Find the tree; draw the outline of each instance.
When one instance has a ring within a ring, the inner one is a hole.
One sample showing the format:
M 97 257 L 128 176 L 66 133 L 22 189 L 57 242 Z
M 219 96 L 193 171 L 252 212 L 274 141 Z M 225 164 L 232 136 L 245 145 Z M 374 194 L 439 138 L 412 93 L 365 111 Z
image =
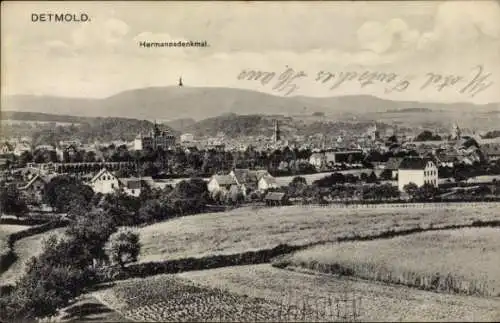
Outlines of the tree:
M 26 166 L 26 164 L 33 161 L 33 157 L 32 153 L 28 151 L 23 151 L 19 158 L 19 165 L 22 167 Z
M 3 212 L 7 214 L 13 214 L 18 216 L 24 214 L 28 210 L 27 206 L 18 189 L 13 185 L 8 185 L 2 184 L 0 187 L 0 212 Z
M 56 209 L 60 212 L 68 212 L 74 205 L 84 206 L 88 205 L 91 201 L 94 194 L 92 188 L 71 177 L 65 176 L 59 176 L 54 178 L 48 183 L 46 184 L 43 195 L 43 201 Z
M 2 300 L 0 307 L 0 311 L 5 318 L 14 321 L 31 321 L 35 319 L 56 314 L 58 309 L 63 307 L 69 304 L 70 300 L 80 293 L 83 287 L 82 284 L 83 271 L 69 266 L 57 266 L 53 267 L 42 263 L 33 258 L 28 266 L 31 270 L 19 280 L 13 292 Z
M 438 195 L 439 191 L 435 186 L 427 183 L 420 187 L 419 187 L 416 193 L 416 196 L 418 199 L 425 200 L 431 199 Z
M 139 234 L 126 229 L 117 232 L 111 235 L 108 242 L 106 246 L 106 252 L 108 256 L 112 263 L 120 265 L 121 269 L 125 267 L 125 264 L 137 261 L 141 246 L 139 239 Z
M 403 186 L 403 190 L 411 197 L 414 198 L 416 195 L 418 190 L 418 186 L 415 183 L 411 182 Z
M 110 235 L 116 231 L 117 227 L 115 221 L 108 212 L 98 209 L 94 209 L 89 212 L 84 211 L 80 214 L 76 216 L 75 220 L 71 222 L 67 229 L 66 233 L 72 240 L 75 245 L 80 246 L 86 250 L 83 251 L 88 253 L 88 257 L 87 261 L 89 265 L 95 259 L 102 260 L 106 258 L 103 248 Z
M 94 151 L 86 151 L 84 155 L 83 160 L 86 162 L 94 162 L 96 159 L 96 155 Z
M 92 271 L 86 264 L 79 261 L 86 252 L 85 246 L 79 245 L 70 240 L 58 238 L 54 235 L 44 241 L 42 252 L 38 257 L 32 257 L 27 261 L 25 274 L 19 279 L 12 292 L 5 297 L 0 298 L 0 317 L 14 321 L 25 321 L 55 314 L 59 308 L 66 306 L 74 297 L 82 292 L 85 287 L 93 283 L 92 276 Z
M 146 202 L 142 204 L 138 212 L 138 217 L 140 222 L 143 223 L 148 223 L 162 218 L 164 213 L 161 203 L 157 200 L 147 200 Z
M 137 197 L 131 196 L 127 194 L 122 191 L 119 191 L 114 194 L 107 194 L 104 198 L 103 203 L 102 201 L 101 206 L 109 215 L 110 219 L 112 219 L 115 225 L 130 225 L 137 224 L 137 219 L 136 215 L 141 205 L 141 200 Z
M 332 174 L 331 174 L 313 182 L 313 184 L 318 186 L 321 187 L 331 187 L 332 185 L 345 183 L 345 176 L 341 173 L 336 172 Z
M 425 130 L 415 137 L 415 141 L 438 141 L 443 139 L 438 135 L 434 135 L 431 131 Z
M 303 195 L 304 191 L 307 187 L 307 182 L 305 178 L 301 176 L 297 176 L 292 179 L 288 186 L 288 193 L 290 197 L 294 197 Z
M 378 180 L 376 175 L 375 172 L 372 171 L 370 175 L 367 177 L 366 182 L 367 183 L 376 183 L 377 181 Z

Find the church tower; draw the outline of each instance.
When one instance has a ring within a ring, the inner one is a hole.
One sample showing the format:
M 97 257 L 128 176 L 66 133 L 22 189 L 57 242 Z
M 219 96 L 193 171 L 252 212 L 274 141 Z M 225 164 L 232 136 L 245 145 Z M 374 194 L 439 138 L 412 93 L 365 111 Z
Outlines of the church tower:
M 183 86 L 182 77 L 179 78 L 178 86 L 181 87 Z
M 380 133 L 376 123 L 375 123 L 373 127 L 373 129 L 372 136 L 373 140 L 379 140 L 380 138 Z
M 451 136 L 453 140 L 460 140 L 461 138 L 461 130 L 456 122 L 453 126 L 452 132 Z
M 274 142 L 277 142 L 281 140 L 281 136 L 279 127 L 278 120 L 275 120 L 274 123 Z

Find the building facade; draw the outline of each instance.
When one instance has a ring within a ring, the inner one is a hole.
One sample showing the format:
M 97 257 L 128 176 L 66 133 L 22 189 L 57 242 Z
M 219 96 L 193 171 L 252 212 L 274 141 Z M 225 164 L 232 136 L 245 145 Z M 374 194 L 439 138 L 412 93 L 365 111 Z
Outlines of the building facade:
M 118 178 L 105 168 L 102 168 L 90 181 L 90 185 L 95 193 L 109 194 L 114 192 L 118 189 L 120 184 Z
M 176 136 L 168 131 L 161 131 L 155 121 L 153 130 L 147 135 L 140 134 L 135 137 L 134 144 L 134 150 L 152 149 L 155 150 L 160 148 L 166 151 L 176 145 Z
M 420 187 L 426 184 L 428 184 L 438 188 L 438 169 L 435 163 L 428 159 L 420 158 L 405 158 L 401 163 L 398 170 L 398 188 L 400 191 L 404 191 L 404 187 L 409 183 L 413 183 Z

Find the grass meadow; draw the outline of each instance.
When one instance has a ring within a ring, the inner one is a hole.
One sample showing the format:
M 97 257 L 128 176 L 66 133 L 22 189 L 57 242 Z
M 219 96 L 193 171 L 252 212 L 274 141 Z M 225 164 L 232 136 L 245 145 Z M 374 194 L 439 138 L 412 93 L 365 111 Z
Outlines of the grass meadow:
M 1 225 L 0 226 L 0 257 L 3 257 L 9 254 L 10 250 L 9 241 L 9 236 L 14 233 L 22 231 L 27 229 L 31 227 L 30 226 L 20 225 L 9 225 L 3 224 Z M 4 266 L 0 266 L 2 269 L 3 267 Z
M 300 267 L 323 273 L 344 275 L 390 283 L 401 284 L 412 287 L 428 290 L 471 295 L 492 296 L 500 296 L 500 228 L 467 228 L 466 229 L 446 230 L 419 233 L 388 239 L 381 239 L 370 241 L 360 241 L 321 245 L 302 250 L 276 261 L 275 265 L 279 267 Z
M 281 244 L 299 245 L 300 246 L 323 242 L 333 242 L 343 238 L 368 237 L 391 231 L 400 231 L 418 228 L 440 228 L 452 225 L 469 225 L 476 221 L 500 220 L 497 202 L 480 206 L 452 205 L 446 208 L 427 208 L 423 209 L 413 208 L 310 208 L 295 206 L 254 209 L 250 207 L 239 208 L 228 212 L 210 213 L 179 218 L 139 228 L 140 237 L 142 245 L 139 261 L 143 262 L 194 257 L 200 257 L 219 254 L 229 254 L 275 247 Z

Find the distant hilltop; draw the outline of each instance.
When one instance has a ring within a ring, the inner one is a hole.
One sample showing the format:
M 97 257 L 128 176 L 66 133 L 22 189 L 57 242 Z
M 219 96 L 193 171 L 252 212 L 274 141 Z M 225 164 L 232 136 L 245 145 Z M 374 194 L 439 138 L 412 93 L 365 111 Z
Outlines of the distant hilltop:
M 404 109 L 392 109 L 385 111 L 388 113 L 420 113 L 430 112 L 434 111 L 428 108 L 406 108 Z
M 460 111 L 492 111 L 500 109 L 500 104 L 477 105 L 470 103 L 455 103 L 451 104 L 424 102 L 411 102 L 386 100 L 366 95 L 327 97 L 323 98 L 299 96 L 283 97 L 250 90 L 232 88 L 172 86 L 166 87 L 152 87 L 125 91 L 109 97 L 100 99 L 90 98 L 73 98 L 49 96 L 17 95 L 4 97 L 2 101 L 2 110 L 25 111 L 87 117 L 121 117 L 141 119 L 158 120 L 192 119 L 197 120 L 218 116 L 225 113 L 270 115 L 275 114 L 298 115 L 310 115 L 314 112 L 323 113 L 327 116 L 334 114 L 347 114 L 362 115 L 367 113 L 402 112 L 423 112 L 447 110 Z

